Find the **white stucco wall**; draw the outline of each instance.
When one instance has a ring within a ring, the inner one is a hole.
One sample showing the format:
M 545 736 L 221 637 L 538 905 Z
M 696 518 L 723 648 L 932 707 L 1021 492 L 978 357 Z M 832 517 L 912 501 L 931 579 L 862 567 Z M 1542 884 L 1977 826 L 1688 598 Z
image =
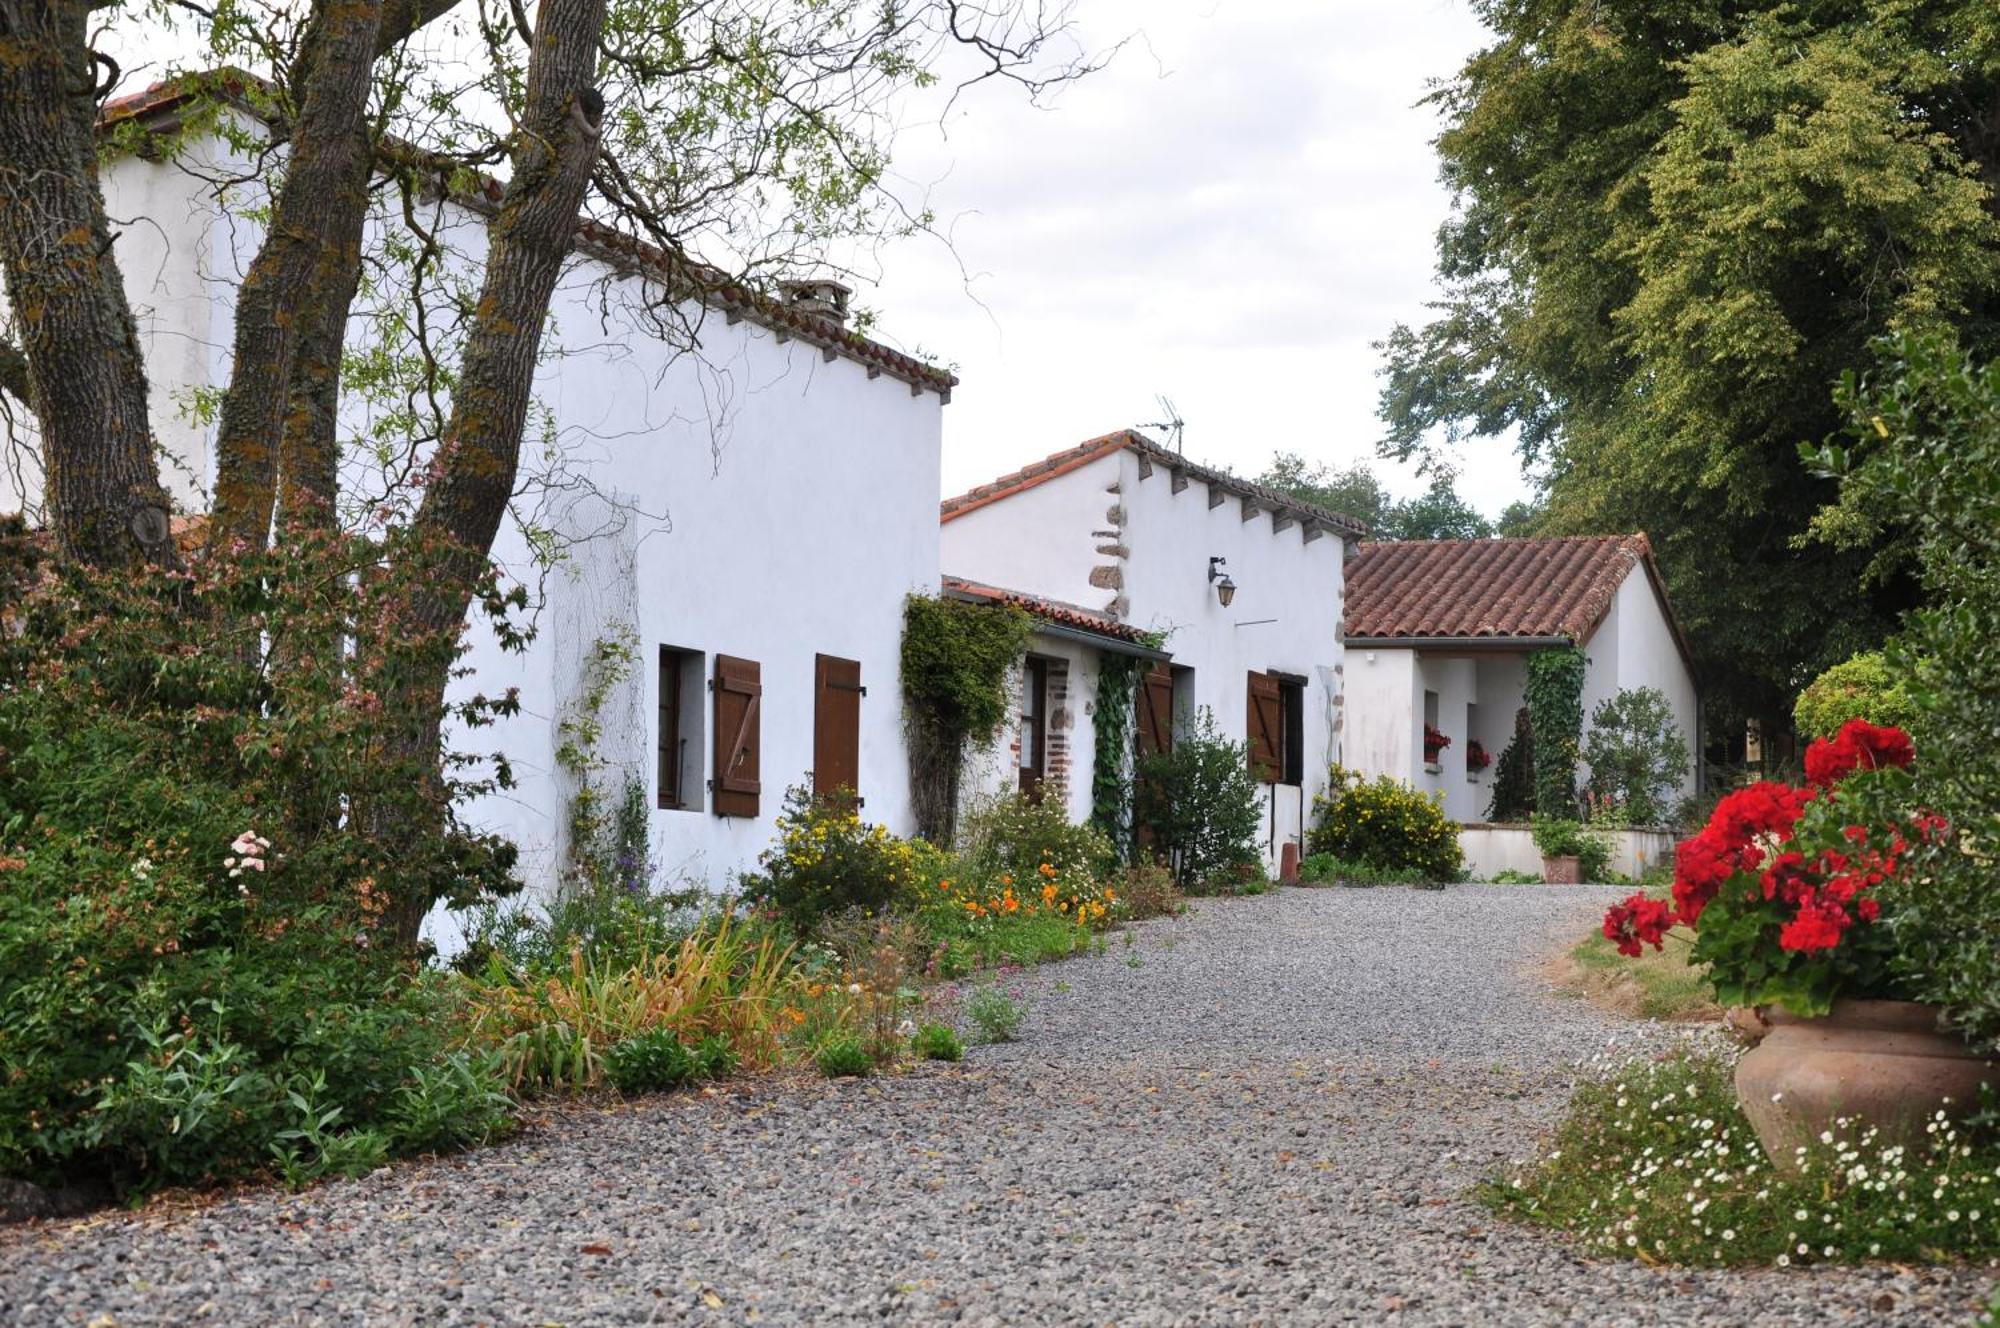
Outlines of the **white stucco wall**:
M 1155 465 L 1143 479 L 1139 455 L 1123 449 L 943 524 L 943 566 L 953 574 L 1113 613 L 1133 625 L 1161 632 L 1175 667 L 1189 669 L 1184 696 L 1193 706 L 1209 709 L 1222 736 L 1243 742 L 1247 729 L 1247 678 L 1252 670 L 1304 678 L 1304 783 L 1265 787 L 1259 844 L 1274 865 L 1283 842 L 1299 840 L 1338 742 L 1343 718 L 1342 649 L 1339 642 L 1344 550 L 1340 537 L 1327 533 L 1308 543 L 1298 524 L 1277 530 L 1272 514 L 1261 510 L 1245 521 L 1240 500 L 1224 494 L 1212 505 L 1208 486 L 1196 479 L 1176 490 L 1166 467 Z M 1238 591 L 1231 605 L 1223 608 L 1207 575 L 1211 556 L 1221 556 Z M 1073 755 L 1072 783 L 1087 782 L 1086 752 Z
M 1594 668 L 1602 667 L 1598 659 L 1615 666 L 1615 690 L 1648 687 L 1660 689 L 1670 702 L 1678 726 L 1689 745 L 1690 772 L 1679 790 L 1682 796 L 1692 795 L 1696 788 L 1700 757 L 1696 684 L 1675 641 L 1665 608 L 1644 569 L 1634 569 L 1621 585 L 1610 614 L 1586 648 L 1593 656 Z M 1586 722 L 1595 700 L 1586 701 Z
M 701 652 L 704 678 L 721 652 L 761 664 L 761 801 L 757 818 L 717 818 L 703 787 L 696 810 L 651 812 L 652 853 L 664 876 L 723 886 L 769 844 L 786 785 L 803 780 L 812 763 L 815 653 L 859 660 L 863 686 L 860 773 L 865 816 L 905 833 L 912 829 L 898 677 L 904 596 L 937 589 L 941 396 L 798 340 L 782 341 L 760 325 L 681 305 L 697 349 L 676 345 L 643 315 L 640 283 L 581 256 L 570 264 L 553 303 L 515 502 L 493 550 L 505 574 L 530 588 L 537 634 L 525 654 L 506 654 L 475 618 L 457 696 L 521 687 L 521 716 L 461 737 L 469 750 L 505 752 L 520 786 L 467 807 L 467 820 L 515 839 L 530 886 L 547 889 L 554 880 L 572 777 L 557 768 L 558 724 L 584 688 L 583 664 L 598 638 L 629 634 L 639 656 L 630 677 L 606 699 L 603 755 L 615 784 L 629 769 L 653 796 L 658 648 L 665 645 Z M 201 181 L 175 167 L 130 158 L 105 172 L 111 213 L 147 221 L 127 228 L 119 250 L 148 350 L 156 422 L 176 496 L 188 510 L 206 510 L 214 431 L 176 408 L 192 388 L 227 381 L 235 290 L 262 234 L 241 212 L 256 198 L 238 193 L 227 212 Z M 483 218 L 447 204 L 440 228 L 457 276 L 476 283 L 486 244 Z M 355 446 L 343 461 L 343 500 L 351 506 L 380 492 L 392 467 Z M 387 288 L 358 301 L 349 344 L 364 345 L 369 315 L 394 309 L 408 294 Z M 352 395 L 344 401 L 343 431 L 363 433 L 370 411 Z M 704 687 L 701 779 L 713 776 Z M 454 939 L 448 919 L 433 918 L 434 933 L 448 949 Z

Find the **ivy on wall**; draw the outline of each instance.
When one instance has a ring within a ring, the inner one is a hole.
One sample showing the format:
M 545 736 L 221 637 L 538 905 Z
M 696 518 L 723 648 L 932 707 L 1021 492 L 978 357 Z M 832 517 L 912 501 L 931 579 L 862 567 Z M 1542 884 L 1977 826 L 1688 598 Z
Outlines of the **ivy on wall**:
M 936 596 L 912 594 L 906 598 L 901 670 L 911 776 L 912 805 L 919 833 L 936 844 L 949 844 L 954 837 L 960 778 L 967 752 L 993 742 L 1010 714 L 1009 675 L 1027 648 L 1034 622 L 1025 611 L 1009 606 L 977 604 Z
M 1517 714 L 1513 736 L 1498 759 L 1492 795 L 1486 814 L 1489 822 L 1504 823 L 1527 821 L 1536 809 L 1535 795 L 1534 738 L 1527 708 L 1523 707 Z
M 1131 784 L 1126 767 L 1132 748 L 1134 703 L 1139 679 L 1148 664 L 1136 656 L 1106 654 L 1100 660 L 1095 699 L 1094 725 L 1095 733 L 1090 824 L 1105 834 L 1124 857 L 1127 852 L 1130 835 Z
M 1580 647 L 1565 646 L 1532 653 L 1527 659 L 1525 693 L 1533 742 L 1535 808 L 1546 816 L 1574 816 L 1577 804 L 1576 780 L 1583 721 L 1582 692 L 1588 658 Z

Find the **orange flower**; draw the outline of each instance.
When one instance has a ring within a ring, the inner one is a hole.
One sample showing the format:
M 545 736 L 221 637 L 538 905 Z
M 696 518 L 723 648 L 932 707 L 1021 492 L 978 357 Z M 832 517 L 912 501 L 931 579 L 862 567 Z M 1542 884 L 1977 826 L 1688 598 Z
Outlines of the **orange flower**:
M 1056 877 L 1058 871 L 1050 864 L 1045 862 L 1040 865 L 1038 870 L 1044 876 L 1052 880 Z

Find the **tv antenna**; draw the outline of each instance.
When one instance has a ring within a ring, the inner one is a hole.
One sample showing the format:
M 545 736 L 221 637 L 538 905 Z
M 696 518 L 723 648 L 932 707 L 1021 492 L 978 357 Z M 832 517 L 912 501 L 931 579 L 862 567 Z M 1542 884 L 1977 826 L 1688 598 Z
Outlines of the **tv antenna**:
M 1165 417 L 1163 420 L 1136 426 L 1143 430 L 1164 430 L 1167 436 L 1168 444 L 1176 454 L 1184 454 L 1183 447 L 1185 421 L 1169 398 L 1163 394 L 1156 396 L 1156 404 Z

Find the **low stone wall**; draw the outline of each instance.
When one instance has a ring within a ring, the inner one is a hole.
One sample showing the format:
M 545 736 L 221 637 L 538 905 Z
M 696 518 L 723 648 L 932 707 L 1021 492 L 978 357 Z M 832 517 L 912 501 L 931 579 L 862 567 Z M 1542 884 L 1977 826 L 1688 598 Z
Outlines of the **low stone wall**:
M 1541 875 L 1541 856 L 1534 844 L 1530 828 L 1523 824 L 1470 823 L 1462 825 L 1460 839 L 1469 878 L 1475 880 L 1490 879 L 1504 869 Z M 1635 878 L 1656 865 L 1671 865 L 1677 836 L 1670 830 L 1635 828 L 1604 832 L 1612 841 L 1611 871 Z

